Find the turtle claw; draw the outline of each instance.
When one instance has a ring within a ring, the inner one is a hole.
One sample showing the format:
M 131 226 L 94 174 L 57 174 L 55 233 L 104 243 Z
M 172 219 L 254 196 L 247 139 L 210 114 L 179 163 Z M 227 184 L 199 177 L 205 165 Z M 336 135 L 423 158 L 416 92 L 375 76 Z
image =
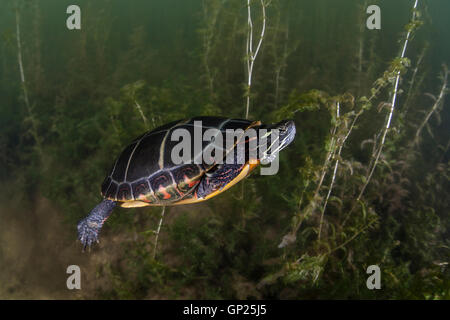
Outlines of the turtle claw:
M 95 243 L 99 243 L 98 237 L 101 226 L 97 223 L 91 220 L 88 219 L 90 218 L 85 218 L 79 222 L 77 227 L 78 231 L 78 239 L 82 243 L 83 247 L 82 251 L 84 252 L 87 247 L 90 250 L 91 245 Z
M 109 216 L 117 203 L 111 200 L 105 199 L 92 210 L 88 216 L 79 222 L 77 226 L 78 232 L 78 239 L 83 244 L 83 253 L 87 247 L 90 249 L 91 245 L 95 243 L 99 243 L 99 239 L 98 239 L 100 231 L 104 223 Z

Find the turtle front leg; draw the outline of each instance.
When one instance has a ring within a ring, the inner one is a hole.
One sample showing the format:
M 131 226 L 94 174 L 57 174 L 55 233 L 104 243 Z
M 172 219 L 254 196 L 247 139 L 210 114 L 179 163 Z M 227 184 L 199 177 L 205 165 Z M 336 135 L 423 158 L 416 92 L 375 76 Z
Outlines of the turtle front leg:
M 197 197 L 203 199 L 213 192 L 222 189 L 236 178 L 242 171 L 245 166 L 248 155 L 248 151 L 245 145 L 245 153 L 238 152 L 237 147 L 235 149 L 233 153 L 233 163 L 226 163 L 218 165 L 208 172 L 205 175 L 199 184 L 197 191 Z M 240 142 L 245 144 L 245 142 Z
M 197 197 L 203 199 L 211 193 L 224 187 L 234 179 L 238 176 L 244 166 L 239 164 L 225 164 L 218 166 L 213 172 L 208 172 L 204 178 L 201 181 L 197 189 Z
M 79 222 L 77 226 L 78 232 L 78 238 L 83 245 L 83 252 L 86 247 L 90 247 L 94 242 L 98 242 L 98 236 L 103 224 L 106 220 L 111 214 L 116 205 L 115 201 L 108 200 L 104 200 L 93 209 L 88 216 Z

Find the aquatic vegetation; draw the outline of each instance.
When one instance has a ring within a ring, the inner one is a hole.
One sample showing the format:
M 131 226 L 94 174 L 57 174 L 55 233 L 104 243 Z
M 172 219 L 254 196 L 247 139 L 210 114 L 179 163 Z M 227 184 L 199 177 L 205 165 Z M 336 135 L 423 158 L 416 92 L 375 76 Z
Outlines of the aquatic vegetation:
M 343 1 L 339 6 L 324 0 L 309 2 L 282 0 L 199 0 L 180 3 L 180 8 L 171 8 L 163 1 L 125 5 L 119 1 L 80 1 L 84 16 L 81 31 L 53 28 L 65 6 L 43 2 L 3 1 L 0 25 L 5 26 L 0 45 L 0 151 L 1 198 L 11 206 L 33 208 L 40 198 L 47 198 L 63 221 L 62 230 L 52 230 L 78 261 L 90 276 L 91 290 L 82 293 L 82 297 L 119 298 L 223 298 L 256 299 L 357 298 L 450 299 L 450 279 L 448 269 L 450 254 L 449 183 L 448 78 L 445 33 L 433 33 L 440 17 L 431 3 L 419 1 L 374 1 L 382 7 L 382 30 L 374 31 L 365 29 L 366 2 Z M 210 115 L 261 120 L 268 123 L 293 118 L 297 125 L 297 140 L 283 152 L 277 176 L 252 175 L 238 186 L 206 203 L 172 208 L 118 210 L 105 225 L 102 236 L 109 240 L 87 258 L 75 256 L 76 223 L 100 201 L 100 185 L 113 159 L 136 136 L 170 121 L 199 115 Z M 367 290 L 368 266 L 380 265 L 382 290 Z

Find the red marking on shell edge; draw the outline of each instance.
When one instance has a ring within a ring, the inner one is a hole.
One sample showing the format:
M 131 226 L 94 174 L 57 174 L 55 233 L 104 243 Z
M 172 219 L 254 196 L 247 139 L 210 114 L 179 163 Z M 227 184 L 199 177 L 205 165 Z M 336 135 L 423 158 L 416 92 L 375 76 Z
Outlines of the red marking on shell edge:
M 195 180 L 193 181 L 189 179 L 185 174 L 184 177 L 184 182 L 187 183 L 190 188 L 194 186 L 199 183 L 199 180 Z
M 158 192 L 162 193 L 164 195 L 163 198 L 164 199 L 170 199 L 171 197 L 171 196 L 166 190 L 163 186 L 160 186 L 158 190 Z
M 192 187 L 199 183 L 198 179 L 197 181 L 192 181 L 187 184 L 189 185 L 187 186 Z
M 140 196 L 138 200 L 144 202 L 149 203 L 153 202 L 147 198 L 143 196 Z

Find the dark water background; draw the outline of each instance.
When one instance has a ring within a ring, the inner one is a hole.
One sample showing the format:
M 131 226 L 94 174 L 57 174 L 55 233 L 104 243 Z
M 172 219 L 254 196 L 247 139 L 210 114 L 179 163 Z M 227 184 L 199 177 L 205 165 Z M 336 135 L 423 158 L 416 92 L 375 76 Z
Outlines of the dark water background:
M 361 201 L 355 201 L 365 181 L 371 159 L 369 140 L 382 131 L 389 108 L 378 108 L 391 99 L 392 84 L 385 85 L 346 142 L 330 201 L 321 227 L 320 216 L 335 164 L 328 163 L 324 185 L 315 193 L 332 138 L 336 100 L 342 101 L 342 114 L 349 116 L 347 126 L 335 135 L 343 137 L 356 112 L 362 107 L 361 96 L 369 97 L 374 83 L 399 55 L 414 1 L 272 0 L 267 7 L 266 33 L 252 75 L 250 118 L 270 123 L 285 118 L 294 118 L 298 133 L 294 145 L 282 152 L 280 170 L 276 176 L 266 177 L 256 174 L 224 194 L 205 203 L 167 209 L 156 258 L 152 259 L 154 235 L 161 209 L 117 209 L 102 231 L 101 244 L 84 254 L 76 241 L 76 223 L 100 201 L 99 187 L 117 154 L 138 134 L 173 120 L 196 115 L 216 115 L 239 118 L 245 117 L 247 8 L 244 0 L 65 1 L 61 0 L 23 1 L 4 0 L 0 2 L 0 290 L 0 298 L 96 298 L 149 299 L 172 298 L 315 298 L 450 298 L 448 268 L 449 257 L 449 103 L 444 100 L 421 132 L 419 144 L 413 144 L 418 129 L 435 102 L 425 94 L 440 95 L 442 65 L 450 63 L 450 1 L 443 0 L 419 1 L 421 27 L 414 32 L 405 54 L 412 64 L 403 72 L 393 123 L 379 165 Z M 381 265 L 383 290 L 367 290 L 365 268 L 372 264 Z M 82 290 L 69 291 L 66 287 L 67 265 L 78 264 L 82 271 Z M 381 7 L 381 30 L 365 29 L 366 7 L 372 3 Z M 81 30 L 66 29 L 66 8 L 73 3 L 81 6 Z M 17 53 L 16 11 L 20 17 L 21 44 L 28 104 L 21 85 Z M 305 219 L 292 244 L 280 250 L 276 246 L 300 219 Z M 252 1 L 255 45 L 262 25 L 260 1 Z M 146 123 L 134 105 L 137 101 L 142 108 Z M 424 57 L 413 74 L 421 53 Z

